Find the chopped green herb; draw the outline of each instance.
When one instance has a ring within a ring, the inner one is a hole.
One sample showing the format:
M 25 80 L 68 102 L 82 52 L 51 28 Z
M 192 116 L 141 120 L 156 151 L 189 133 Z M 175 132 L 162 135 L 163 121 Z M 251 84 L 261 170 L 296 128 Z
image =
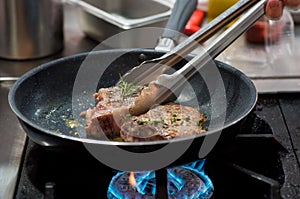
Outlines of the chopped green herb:
M 133 83 L 126 82 L 120 74 L 120 79 L 118 83 L 117 82 L 117 87 L 121 88 L 120 89 L 120 95 L 121 99 L 124 99 L 125 97 L 134 96 L 132 95 L 136 94 L 144 88 L 143 86 L 134 85 Z
M 171 124 L 175 123 L 176 121 L 180 121 L 181 119 L 177 117 L 177 115 L 176 114 L 172 114 L 172 117 L 170 118 Z
M 198 122 L 197 120 L 197 125 L 200 126 L 202 126 L 204 122 L 203 120 L 199 120 Z
M 142 125 L 147 124 L 151 121 L 149 120 L 137 120 L 137 124 Z
M 165 122 L 163 119 L 164 118 L 159 118 L 161 119 L 152 120 L 148 119 L 148 120 L 139 119 L 141 120 L 136 120 L 137 124 L 141 125 L 150 124 L 154 124 L 155 125 L 159 124 L 163 124 L 164 126 Z

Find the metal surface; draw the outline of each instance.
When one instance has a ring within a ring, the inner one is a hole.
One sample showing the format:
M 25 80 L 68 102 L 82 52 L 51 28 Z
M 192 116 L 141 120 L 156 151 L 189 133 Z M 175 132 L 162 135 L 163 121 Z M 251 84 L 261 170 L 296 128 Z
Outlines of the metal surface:
M 168 88 L 172 88 L 177 87 L 181 88 L 183 85 L 182 76 L 188 78 L 192 76 L 195 72 L 192 70 L 195 68 L 199 71 L 202 67 L 206 65 L 210 60 L 215 58 L 236 39 L 249 27 L 264 14 L 264 9 L 265 1 L 260 1 L 255 5 L 251 8 L 242 16 L 231 26 L 223 32 L 206 46 L 204 46 L 205 52 L 200 52 L 192 59 L 185 65 L 175 73 L 168 75 L 162 75 L 157 78 L 157 83 L 163 85 L 168 85 Z M 241 9 L 237 3 L 236 9 Z M 221 17 L 221 19 L 228 17 Z
M 172 5 L 170 1 L 164 0 L 160 1 L 154 0 L 145 0 L 141 1 L 127 0 L 122 0 L 112 1 L 106 0 L 102 1 L 80 0 L 69 0 L 70 3 L 77 5 L 79 23 L 81 28 L 86 34 L 99 41 L 104 39 L 113 34 L 116 34 L 122 31 L 134 28 L 151 26 L 152 27 L 164 27 L 166 22 L 168 18 L 171 13 L 171 9 Z
M 176 1 L 172 9 L 172 12 L 169 18 L 161 37 L 159 38 L 158 43 L 155 48 L 155 50 L 162 51 L 169 51 L 172 49 L 179 43 L 181 34 L 185 28 L 186 24 L 192 15 L 196 8 L 197 4 L 197 0 L 176 0 Z
M 1 112 L 0 117 L 0 132 L 1 136 L 0 143 L 0 198 L 11 198 L 13 194 L 15 184 L 17 180 L 18 174 L 18 168 L 20 163 L 23 150 L 23 146 L 25 142 L 26 135 L 21 128 L 19 123 L 17 119 L 8 106 L 7 97 L 9 89 L 13 82 L 14 81 L 0 81 L 0 108 Z
M 65 47 L 63 51 L 61 51 L 54 55 L 45 58 L 25 61 L 15 61 L 3 59 L 0 59 L 0 108 L 1 112 L 0 117 L 0 137 L 1 135 L 0 144 L 0 198 L 7 199 L 13 198 L 15 186 L 18 175 L 24 145 L 26 138 L 26 134 L 20 125 L 18 120 L 9 107 L 7 98 L 9 90 L 12 85 L 17 78 L 29 70 L 34 68 L 38 65 L 57 58 L 81 52 L 85 52 L 91 50 L 98 43 L 84 37 L 84 34 L 80 30 L 76 21 L 74 20 L 76 16 L 72 7 L 66 5 L 65 10 L 65 19 L 68 23 L 65 23 L 65 39 L 64 43 Z
M 238 2 L 224 12 L 204 27 L 182 42 L 172 50 L 161 57 L 157 59 L 147 61 L 134 68 L 123 76 L 124 79 L 130 82 L 134 82 L 143 85 L 155 80 L 169 67 L 173 66 L 185 56 L 206 41 L 222 30 L 227 25 L 246 11 L 247 11 L 235 24 L 222 33 L 218 38 L 214 40 L 205 48 L 206 52 L 200 52 L 193 59 L 189 65 L 200 66 L 200 61 L 209 59 L 209 56 L 214 59 L 218 55 L 259 18 L 264 14 L 264 7 L 265 1 L 242 0 Z M 182 71 L 183 75 L 187 73 Z M 247 12 L 250 7 L 251 9 Z
M 63 47 L 63 6 L 61 0 L 45 0 L 41 1 L 27 0 L 18 1 L 14 0 L 0 0 L 0 57 L 11 59 L 29 59 L 38 58 L 50 55 L 60 51 Z
M 0 77 L 0 82 L 7 81 L 15 81 L 20 77 Z

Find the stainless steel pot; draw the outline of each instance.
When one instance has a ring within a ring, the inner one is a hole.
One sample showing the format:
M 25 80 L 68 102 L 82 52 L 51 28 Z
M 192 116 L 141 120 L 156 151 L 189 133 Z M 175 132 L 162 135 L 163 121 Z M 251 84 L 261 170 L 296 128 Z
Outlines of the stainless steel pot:
M 0 57 L 10 59 L 30 59 L 42 57 L 55 53 L 62 49 L 63 45 L 63 9 L 62 0 L 0 0 Z

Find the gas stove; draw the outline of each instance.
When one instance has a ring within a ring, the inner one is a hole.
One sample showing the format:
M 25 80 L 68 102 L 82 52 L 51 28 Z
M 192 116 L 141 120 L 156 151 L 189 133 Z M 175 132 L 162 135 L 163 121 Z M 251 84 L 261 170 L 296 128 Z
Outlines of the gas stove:
M 82 150 L 58 150 L 54 148 L 42 147 L 27 139 L 26 148 L 15 194 L 15 198 L 120 198 L 246 198 L 300 198 L 300 166 L 299 162 L 300 154 L 298 149 L 300 142 L 298 121 L 300 110 L 300 99 L 298 94 L 287 94 L 283 96 L 275 95 L 266 95 L 260 96 L 255 108 L 245 119 L 225 131 L 234 131 L 236 136 L 221 140 L 205 160 L 201 160 L 180 166 L 142 173 L 135 172 L 135 178 L 143 188 L 133 187 L 128 183 L 129 173 L 117 171 L 105 166 L 99 162 L 87 152 Z M 178 179 L 187 181 L 180 186 L 180 182 L 176 179 L 172 179 L 176 174 Z M 202 195 L 197 194 L 187 195 L 196 190 L 202 191 Z
M 175 173 L 190 177 L 185 177 L 190 184 L 196 187 L 207 187 L 201 190 L 208 190 L 207 195 L 212 198 L 300 198 L 300 134 L 299 128 L 300 106 L 299 82 L 300 77 L 295 80 L 290 77 L 286 79 L 282 78 L 276 79 L 258 79 L 252 78 L 258 87 L 260 93 L 280 92 L 282 94 L 260 94 L 256 107 L 243 121 L 225 130 L 234 132 L 235 136 L 227 140 L 223 139 L 204 161 L 188 163 L 177 168 L 170 168 L 149 172 L 150 179 L 145 183 L 151 197 L 164 198 L 169 194 L 175 193 L 178 188 L 172 185 L 186 186 L 174 180 L 168 183 L 169 173 Z M 0 107 L 1 111 L 0 118 L 0 198 L 32 199 L 39 198 L 51 199 L 56 198 L 105 198 L 110 197 L 109 186 L 116 184 L 112 181 L 122 175 L 129 176 L 129 174 L 113 170 L 97 161 L 87 152 L 80 150 L 68 151 L 43 148 L 27 138 L 25 133 L 19 124 L 16 117 L 11 111 L 7 102 L 7 95 L 14 78 L 41 64 L 54 59 L 77 53 L 91 51 L 98 43 L 86 37 L 80 30 L 76 21 L 76 16 L 71 6 L 65 6 L 65 47 L 63 51 L 51 57 L 36 60 L 16 61 L 0 59 Z M 125 181 L 121 181 L 121 190 L 129 190 L 138 191 Z M 142 174 L 135 173 L 136 180 Z M 267 83 L 268 89 L 262 88 Z M 284 84 L 286 80 L 290 84 Z M 166 189 L 171 185 L 172 189 Z M 195 172 L 191 173 L 195 168 Z

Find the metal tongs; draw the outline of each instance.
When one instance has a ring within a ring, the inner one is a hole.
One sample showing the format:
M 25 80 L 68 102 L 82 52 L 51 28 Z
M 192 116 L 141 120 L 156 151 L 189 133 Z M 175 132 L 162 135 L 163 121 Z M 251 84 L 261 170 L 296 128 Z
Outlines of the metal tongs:
M 123 79 L 128 82 L 132 82 L 139 85 L 147 85 L 151 82 L 153 82 L 157 85 L 161 85 L 169 90 L 180 90 L 184 84 L 183 76 L 185 80 L 190 78 L 195 72 L 199 70 L 212 59 L 216 58 L 220 53 L 224 50 L 253 24 L 264 15 L 264 7 L 267 0 L 240 0 L 197 32 L 192 35 L 177 46 L 171 51 L 156 59 L 146 61 L 135 67 L 123 76 Z M 197 48 L 201 44 L 209 39 L 231 22 L 237 19 L 234 23 L 218 36 L 211 41 L 207 46 L 203 46 L 204 50 L 195 56 L 186 64 L 178 70 L 171 74 L 163 74 L 168 69 L 174 66 L 187 55 Z M 171 96 L 170 92 L 163 91 L 159 93 L 160 103 Z

